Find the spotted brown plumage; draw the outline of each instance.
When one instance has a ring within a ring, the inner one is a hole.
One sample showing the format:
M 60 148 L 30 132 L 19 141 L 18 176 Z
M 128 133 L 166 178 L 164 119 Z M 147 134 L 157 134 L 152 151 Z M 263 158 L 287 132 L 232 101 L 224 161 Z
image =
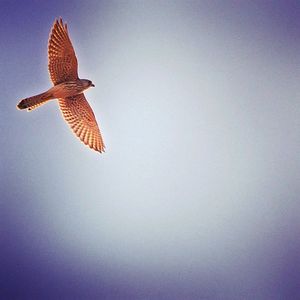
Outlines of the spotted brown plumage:
M 78 79 L 78 64 L 76 56 L 71 41 L 69 37 L 67 28 L 67 24 L 63 24 L 62 19 L 55 21 L 52 28 L 49 39 L 48 48 L 48 66 L 50 77 L 54 85 L 64 82 L 69 81 L 74 81 Z
M 68 97 L 63 99 L 59 99 L 59 103 L 60 109 L 65 119 L 68 123 L 74 132 L 80 139 L 83 142 L 91 148 L 95 150 L 100 152 L 104 151 L 104 143 L 93 112 L 83 93 L 75 96 Z
M 16 105 L 20 109 L 26 109 L 30 111 L 53 99 L 58 99 L 60 109 L 64 118 L 78 138 L 92 149 L 100 152 L 104 152 L 105 146 L 94 114 L 83 93 L 84 90 L 94 86 L 90 80 L 78 78 L 78 64 L 74 49 L 71 42 L 68 32 L 67 24 L 60 19 L 55 21 L 51 30 L 48 45 L 48 68 L 51 80 L 54 86 L 47 91 L 38 95 L 23 99 Z

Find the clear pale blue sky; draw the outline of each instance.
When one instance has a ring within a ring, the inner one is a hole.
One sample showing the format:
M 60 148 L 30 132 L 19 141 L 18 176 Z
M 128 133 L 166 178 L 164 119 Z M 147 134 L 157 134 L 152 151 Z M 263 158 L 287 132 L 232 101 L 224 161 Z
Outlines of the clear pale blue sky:
M 1 251 L 1 293 L 5 299 L 299 299 L 300 263 L 299 221 L 300 113 L 299 105 L 300 53 L 300 1 L 6 1 L 0 0 L 1 158 Z M 67 22 L 79 63 L 79 76 L 93 80 L 97 88 L 85 92 L 103 132 L 108 151 L 103 156 L 91 151 L 75 138 L 62 118 L 54 101 L 30 113 L 16 110 L 15 105 L 21 99 L 50 88 L 47 66 L 47 45 L 49 32 L 55 18 L 60 16 Z

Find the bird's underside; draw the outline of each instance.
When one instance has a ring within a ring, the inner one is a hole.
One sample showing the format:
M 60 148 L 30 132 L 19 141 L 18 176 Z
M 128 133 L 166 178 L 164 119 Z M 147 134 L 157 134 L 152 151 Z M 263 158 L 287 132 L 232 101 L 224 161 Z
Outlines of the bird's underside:
M 48 67 L 51 80 L 54 86 L 44 93 L 21 100 L 17 106 L 20 109 L 26 109 L 30 111 L 42 105 L 52 99 L 58 99 L 60 109 L 64 118 L 78 138 L 92 149 L 100 152 L 104 152 L 105 147 L 96 119 L 92 110 L 84 95 L 83 91 L 94 85 L 90 80 L 83 79 L 79 79 L 78 74 L 78 65 L 76 56 L 70 39 L 68 33 L 67 25 L 61 19 L 55 21 L 51 31 L 48 46 Z

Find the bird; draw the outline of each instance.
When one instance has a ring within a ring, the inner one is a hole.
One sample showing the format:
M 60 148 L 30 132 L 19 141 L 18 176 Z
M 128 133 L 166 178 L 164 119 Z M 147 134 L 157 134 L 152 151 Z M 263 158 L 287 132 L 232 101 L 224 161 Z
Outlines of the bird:
M 84 91 L 91 87 L 95 87 L 91 80 L 78 78 L 78 62 L 76 56 L 68 31 L 67 23 L 64 23 L 61 17 L 55 19 L 54 23 L 51 29 L 48 44 L 48 70 L 53 86 L 48 90 L 40 94 L 23 99 L 17 104 L 17 108 L 21 110 L 27 109 L 27 111 L 31 111 L 51 100 L 58 99 L 59 107 L 63 117 L 78 138 L 86 145 L 92 149 L 101 153 L 105 151 L 105 147 L 102 136 L 93 111 L 85 97 Z

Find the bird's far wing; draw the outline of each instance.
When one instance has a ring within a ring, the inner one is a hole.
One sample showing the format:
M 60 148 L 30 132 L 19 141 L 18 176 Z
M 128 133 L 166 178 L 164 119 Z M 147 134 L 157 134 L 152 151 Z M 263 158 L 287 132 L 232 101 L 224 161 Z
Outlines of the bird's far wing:
M 64 118 L 70 126 L 75 134 L 79 137 L 82 142 L 87 145 L 91 148 L 101 153 L 104 152 L 105 147 L 98 125 L 93 112 L 83 93 L 81 94 L 63 99 L 59 99 L 59 106 Z
M 48 66 L 50 77 L 54 85 L 58 84 L 65 81 L 72 81 L 78 79 L 78 65 L 77 60 L 71 41 L 69 37 L 67 28 L 67 24 L 63 24 L 62 19 L 55 21 L 52 28 L 49 39 L 48 46 Z

